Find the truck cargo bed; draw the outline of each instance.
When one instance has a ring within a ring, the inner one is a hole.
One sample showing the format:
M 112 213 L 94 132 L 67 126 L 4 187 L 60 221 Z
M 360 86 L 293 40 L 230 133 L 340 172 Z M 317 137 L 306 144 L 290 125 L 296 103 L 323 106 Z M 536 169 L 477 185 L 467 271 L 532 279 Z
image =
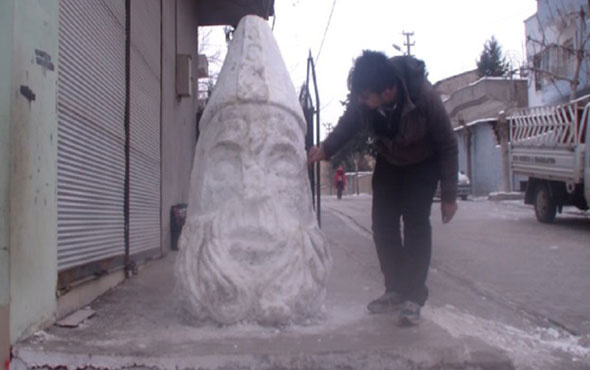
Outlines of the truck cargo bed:
M 570 103 L 554 106 L 533 107 L 517 111 L 508 118 L 510 127 L 509 139 L 511 167 L 514 173 L 542 179 L 561 181 L 574 184 L 584 182 L 584 165 L 585 139 L 590 111 L 590 96 L 585 96 Z

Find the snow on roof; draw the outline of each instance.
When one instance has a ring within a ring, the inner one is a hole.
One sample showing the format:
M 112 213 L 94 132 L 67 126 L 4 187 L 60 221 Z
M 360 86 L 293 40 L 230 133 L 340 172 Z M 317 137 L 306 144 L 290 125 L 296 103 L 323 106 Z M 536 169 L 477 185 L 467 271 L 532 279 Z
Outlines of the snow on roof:
M 476 72 L 476 68 L 471 70 L 466 71 L 447 77 L 440 80 L 435 83 L 434 84 L 435 87 L 445 82 L 447 82 L 461 76 Z
M 466 86 L 472 86 L 477 84 L 484 80 L 499 81 L 528 81 L 527 79 L 519 78 L 512 78 L 503 76 L 499 77 L 489 76 L 484 76 Z
M 497 118 L 482 118 L 470 122 L 464 125 L 458 126 L 454 128 L 454 131 L 458 131 L 463 129 L 465 127 L 469 127 L 482 123 L 486 123 L 493 122 L 497 121 Z

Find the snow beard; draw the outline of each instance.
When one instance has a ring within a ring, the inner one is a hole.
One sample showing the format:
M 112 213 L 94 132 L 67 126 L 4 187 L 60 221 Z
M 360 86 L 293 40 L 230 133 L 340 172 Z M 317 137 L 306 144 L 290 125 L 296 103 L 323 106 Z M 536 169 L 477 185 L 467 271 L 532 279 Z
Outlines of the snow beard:
M 231 324 L 242 321 L 255 322 L 264 325 L 279 325 L 302 322 L 318 316 L 322 310 L 325 293 L 325 287 L 331 262 L 327 241 L 313 220 L 307 228 L 288 217 L 281 207 L 268 200 L 260 203 L 250 202 L 230 202 L 212 216 L 202 216 L 186 222 L 180 240 L 180 249 L 175 268 L 178 295 L 185 310 L 198 320 L 210 320 L 223 324 Z

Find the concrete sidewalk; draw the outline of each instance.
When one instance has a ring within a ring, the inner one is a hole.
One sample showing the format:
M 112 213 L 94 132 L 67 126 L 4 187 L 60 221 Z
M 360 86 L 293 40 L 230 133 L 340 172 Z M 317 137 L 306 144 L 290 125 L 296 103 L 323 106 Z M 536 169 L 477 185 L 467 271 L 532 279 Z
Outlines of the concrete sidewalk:
M 328 209 L 323 213 L 322 226 L 331 243 L 334 264 L 328 287 L 325 320 L 305 327 L 265 328 L 249 324 L 228 327 L 206 326 L 191 326 L 179 315 L 174 302 L 173 264 L 175 252 L 165 258 L 151 263 L 137 275 L 91 304 L 97 314 L 77 328 L 69 329 L 54 326 L 15 346 L 11 369 L 44 368 L 167 369 L 459 369 L 512 369 L 513 365 L 504 353 L 473 338 L 456 338 L 426 318 L 418 328 L 397 328 L 395 314 L 371 315 L 366 310 L 366 303 L 382 293 L 382 280 L 373 246 L 353 227 L 344 223 Z

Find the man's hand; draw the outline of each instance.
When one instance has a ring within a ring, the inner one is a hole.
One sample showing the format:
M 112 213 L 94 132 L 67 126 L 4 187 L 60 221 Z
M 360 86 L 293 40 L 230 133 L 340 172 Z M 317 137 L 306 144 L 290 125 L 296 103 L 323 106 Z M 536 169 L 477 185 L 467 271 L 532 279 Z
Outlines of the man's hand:
M 452 202 L 448 202 L 442 201 L 441 204 L 441 208 L 442 220 L 445 224 L 451 221 L 458 208 L 457 202 L 456 201 Z
M 318 145 L 320 146 L 315 146 L 311 148 L 310 148 L 308 156 L 308 165 L 310 165 L 316 162 L 326 159 L 326 155 L 324 149 L 323 144 Z

